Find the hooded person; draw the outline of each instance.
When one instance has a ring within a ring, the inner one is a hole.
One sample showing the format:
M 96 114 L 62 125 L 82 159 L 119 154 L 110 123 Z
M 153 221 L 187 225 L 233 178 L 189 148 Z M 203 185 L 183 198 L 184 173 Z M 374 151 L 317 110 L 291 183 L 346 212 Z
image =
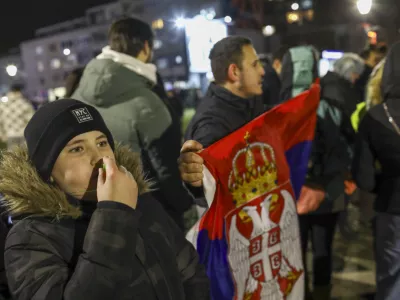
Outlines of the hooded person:
M 193 200 L 183 186 L 179 174 L 177 160 L 179 156 L 181 134 L 179 124 L 169 110 L 165 102 L 154 91 L 160 92 L 157 88 L 157 69 L 155 65 L 150 63 L 153 55 L 154 35 L 150 25 L 138 19 L 132 18 L 124 18 L 114 22 L 110 27 L 108 36 L 109 45 L 103 48 L 101 53 L 86 66 L 78 87 L 72 97 L 95 107 L 100 112 L 111 131 L 117 140 L 131 147 L 133 151 L 141 153 L 144 169 L 149 177 L 154 181 L 153 197 L 160 202 L 177 224 L 183 229 L 183 213 L 192 207 Z
M 377 193 L 377 197 L 374 204 L 376 213 L 375 226 L 375 250 L 377 270 L 376 274 L 377 286 L 376 299 L 391 300 L 400 299 L 400 239 L 398 233 L 400 229 L 400 128 L 400 43 L 396 43 L 390 50 L 386 59 L 381 82 L 383 103 L 376 105 L 369 110 L 361 122 L 355 149 L 355 159 L 353 163 L 353 176 L 359 188 L 365 191 Z
M 97 109 L 76 100 L 63 99 L 43 106 L 33 117 L 27 126 L 25 133 L 27 147 L 21 147 L 4 153 L 0 166 L 0 189 L 4 196 L 4 202 L 13 224 L 6 240 L 4 259 L 10 292 L 15 300 L 32 300 L 149 299 L 209 299 L 209 283 L 203 267 L 199 264 L 196 251 L 186 240 L 183 234 L 158 203 L 149 196 L 150 184 L 144 179 L 138 155 L 123 147 L 115 145 L 113 137 Z

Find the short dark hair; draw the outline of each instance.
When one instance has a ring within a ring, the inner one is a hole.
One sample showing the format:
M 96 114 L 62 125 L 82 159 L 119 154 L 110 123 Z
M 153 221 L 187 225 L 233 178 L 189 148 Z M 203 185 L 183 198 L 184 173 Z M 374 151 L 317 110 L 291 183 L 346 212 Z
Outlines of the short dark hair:
M 15 84 L 12 84 L 9 91 L 12 92 L 20 92 L 22 93 L 24 89 L 24 85 L 22 84 L 18 84 L 19 83 Z
M 226 38 L 225 38 L 215 44 L 210 53 L 209 58 L 211 61 L 211 66 L 215 81 L 217 84 L 221 84 L 225 82 L 227 78 L 228 69 L 231 64 L 237 64 L 241 69 L 243 58 L 243 47 L 248 45 L 252 45 L 251 40 L 247 38 L 239 36 L 231 36 Z
M 151 49 L 153 48 L 154 34 L 150 25 L 143 21 L 135 18 L 124 18 L 114 22 L 111 26 L 109 30 L 108 37 L 110 48 L 115 51 L 129 55 L 135 57 L 143 50 L 145 42 L 147 41 Z
M 285 45 L 286 46 L 281 46 L 278 50 L 273 53 L 273 61 L 277 60 L 282 61 L 285 54 L 288 52 L 289 48 L 289 47 Z

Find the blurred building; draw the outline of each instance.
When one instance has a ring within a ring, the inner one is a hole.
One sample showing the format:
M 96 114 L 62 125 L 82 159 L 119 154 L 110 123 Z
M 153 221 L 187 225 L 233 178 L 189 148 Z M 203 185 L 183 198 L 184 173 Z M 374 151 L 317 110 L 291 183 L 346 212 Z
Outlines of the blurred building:
M 79 18 L 42 28 L 36 29 L 34 39 L 21 43 L 20 47 L 21 51 L 21 56 L 24 63 L 24 67 L 26 86 L 26 92 L 37 101 L 40 101 L 48 98 L 53 99 L 57 96 L 61 96 L 65 93 L 64 84 L 65 77 L 75 68 L 84 66 L 95 56 L 100 53 L 102 48 L 106 45 L 108 24 L 123 13 L 119 3 L 112 3 L 92 8 L 86 11 L 84 16 Z
M 65 93 L 64 80 L 69 72 L 78 67 L 84 67 L 90 60 L 96 56 L 107 43 L 107 30 L 112 21 L 123 16 L 131 16 L 138 17 L 151 24 L 156 33 L 154 61 L 167 84 L 172 86 L 175 82 L 186 83 L 191 79 L 191 64 L 199 64 L 199 60 L 205 61 L 204 54 L 192 56 L 188 50 L 188 32 L 186 24 L 194 22 L 187 22 L 200 14 L 211 22 L 219 14 L 217 2 L 213 0 L 195 0 L 191 1 L 175 0 L 145 0 L 141 1 L 129 0 L 121 0 L 94 7 L 85 11 L 82 17 L 35 30 L 35 39 L 20 43 L 21 55 L 25 68 L 26 90 L 29 95 L 39 101 L 50 98 L 61 97 Z M 200 40 L 210 41 L 209 35 L 214 34 L 213 30 L 203 30 L 202 36 L 196 36 Z M 200 57 L 197 61 L 189 60 L 196 56 Z M 195 85 L 199 85 L 199 80 L 195 80 Z M 209 47 L 203 43 L 202 48 Z M 212 38 L 213 42 L 218 41 Z

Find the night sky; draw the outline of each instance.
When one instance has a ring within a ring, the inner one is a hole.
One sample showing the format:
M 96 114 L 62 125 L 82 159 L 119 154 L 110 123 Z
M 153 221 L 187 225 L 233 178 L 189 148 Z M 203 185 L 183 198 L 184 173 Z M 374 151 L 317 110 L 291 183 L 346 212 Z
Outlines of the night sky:
M 34 1 L 26 0 L 3 0 L 0 7 L 0 54 L 4 54 L 9 49 L 13 47 L 18 47 L 20 42 L 25 40 L 34 38 L 34 33 L 35 29 L 71 19 L 83 16 L 85 9 L 101 4 L 113 2 L 112 0 L 70 0 L 66 1 L 48 0 L 38 0 Z

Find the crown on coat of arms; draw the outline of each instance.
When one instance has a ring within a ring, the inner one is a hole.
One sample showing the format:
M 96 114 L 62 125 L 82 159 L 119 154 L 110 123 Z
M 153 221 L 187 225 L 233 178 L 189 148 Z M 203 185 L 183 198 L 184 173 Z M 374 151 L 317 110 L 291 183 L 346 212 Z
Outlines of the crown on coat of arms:
M 275 155 L 271 146 L 267 144 L 258 142 L 254 143 L 249 143 L 250 134 L 247 131 L 244 137 L 247 146 L 237 152 L 232 162 L 232 170 L 229 177 L 228 186 L 233 198 L 234 204 L 238 207 L 270 191 L 277 186 L 277 170 L 275 162 Z

